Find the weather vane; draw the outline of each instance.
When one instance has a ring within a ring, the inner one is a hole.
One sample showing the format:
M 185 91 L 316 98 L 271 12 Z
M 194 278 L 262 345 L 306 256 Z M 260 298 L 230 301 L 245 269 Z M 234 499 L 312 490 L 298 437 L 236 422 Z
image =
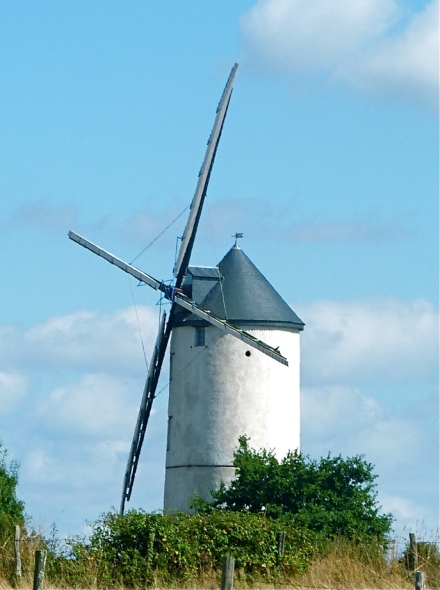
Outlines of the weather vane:
M 243 237 L 243 233 L 235 233 L 232 237 L 236 238 L 235 239 L 235 247 L 238 247 L 238 239 L 242 239 Z

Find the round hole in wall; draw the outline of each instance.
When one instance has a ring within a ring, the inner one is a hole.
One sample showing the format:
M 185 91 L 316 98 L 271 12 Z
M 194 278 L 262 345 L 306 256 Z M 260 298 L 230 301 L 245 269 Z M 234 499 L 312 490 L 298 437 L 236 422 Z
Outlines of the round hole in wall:
M 247 350 L 245 353 L 245 356 L 250 357 L 251 355 L 251 351 Z

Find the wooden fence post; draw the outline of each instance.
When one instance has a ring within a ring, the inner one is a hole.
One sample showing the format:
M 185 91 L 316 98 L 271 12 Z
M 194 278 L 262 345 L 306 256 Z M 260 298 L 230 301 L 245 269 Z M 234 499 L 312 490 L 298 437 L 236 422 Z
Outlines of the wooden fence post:
M 423 572 L 417 571 L 415 573 L 415 590 L 425 590 L 425 577 Z
M 35 565 L 33 586 L 33 590 L 43 590 L 44 582 L 44 575 L 47 555 L 47 551 L 43 550 L 35 550 Z
M 416 537 L 415 533 L 409 533 L 409 556 L 408 554 L 409 561 L 409 569 L 413 572 L 417 570 L 418 566 L 417 544 Z
M 278 541 L 277 554 L 276 561 L 278 569 L 278 574 L 282 577 L 284 572 L 283 557 L 285 550 L 286 531 L 280 531 L 278 534 Z
M 16 525 L 15 528 L 14 553 L 15 551 L 16 574 L 16 582 L 19 583 L 21 582 L 22 573 L 21 564 L 20 540 L 21 533 L 19 525 Z
M 286 532 L 284 531 L 280 531 L 278 537 L 278 549 L 277 553 L 278 561 L 281 561 L 283 555 L 284 555 L 285 548 Z
M 221 590 L 233 590 L 233 580 L 235 563 L 235 559 L 230 556 L 225 556 L 223 562 L 221 584 Z

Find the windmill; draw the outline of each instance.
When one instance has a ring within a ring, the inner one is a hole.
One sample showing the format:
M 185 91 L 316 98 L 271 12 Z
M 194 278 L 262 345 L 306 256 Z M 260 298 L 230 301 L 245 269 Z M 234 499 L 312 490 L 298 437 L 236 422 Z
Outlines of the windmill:
M 250 357 L 249 346 L 286 367 L 289 363 L 286 357 L 281 354 L 276 343 L 271 345 L 238 326 L 230 324 L 226 313 L 217 314 L 210 308 L 202 308 L 195 302 L 195 289 L 187 289 L 192 280 L 195 286 L 201 277 L 222 288 L 221 264 L 216 268 L 196 271 L 188 267 L 214 161 L 230 100 L 238 64 L 234 64 L 217 109 L 214 125 L 208 142 L 195 193 L 191 204 L 190 211 L 173 272 L 175 280 L 173 285 L 165 284 L 72 231 L 68 235 L 70 239 L 116 266 L 162 294 L 172 304 L 168 316 L 163 313 L 143 393 L 124 478 L 120 512 L 124 513 L 125 503 L 130 500 L 142 446 L 155 395 L 164 358 L 172 333 L 178 324 L 182 325 L 182 318 L 195 318 L 196 329 L 206 326 L 215 327 L 216 334 L 229 335 L 246 345 L 246 357 Z M 239 253 L 229 258 L 229 268 L 233 257 L 232 267 L 244 266 L 246 272 L 254 277 L 252 284 L 263 285 L 264 292 L 263 299 L 267 300 L 274 298 L 275 304 L 281 311 L 282 319 L 291 331 L 298 333 L 304 325 L 289 307 L 291 314 L 282 306 L 287 306 L 275 292 L 280 301 L 277 300 L 260 278 L 256 269 L 243 258 L 244 254 Z M 181 508 L 187 499 L 186 491 L 184 499 L 175 499 L 170 475 L 169 482 L 165 484 L 165 508 Z M 168 465 L 175 474 L 181 467 L 190 471 L 188 489 L 196 491 L 191 488 L 194 468 L 200 469 L 212 466 L 191 463 L 183 465 L 178 464 Z M 229 464 L 213 466 L 224 470 L 232 468 Z M 235 250 L 240 251 L 237 241 L 242 235 L 236 233 Z M 179 412 L 188 412 L 188 405 Z M 170 415 L 168 430 L 168 438 L 170 435 Z

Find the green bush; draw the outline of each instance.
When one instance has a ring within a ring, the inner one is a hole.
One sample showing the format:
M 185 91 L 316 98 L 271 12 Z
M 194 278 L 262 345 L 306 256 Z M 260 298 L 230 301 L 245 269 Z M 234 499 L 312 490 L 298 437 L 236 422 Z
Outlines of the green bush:
M 280 462 L 271 451 L 262 450 L 258 452 L 249 447 L 247 437 L 240 437 L 238 450 L 234 453 L 234 465 L 236 469 L 236 477 L 228 487 L 222 485 L 218 491 L 210 492 L 215 500 L 211 505 L 199 500 L 193 505 L 203 512 L 214 508 L 230 511 L 264 512 L 272 519 L 294 518 L 297 525 L 317 532 L 324 538 L 342 537 L 361 541 L 386 543 L 389 536 L 393 519 L 390 514 L 380 514 L 375 481 L 378 477 L 373 474 L 373 465 L 367 462 L 360 456 L 344 459 L 340 456 L 322 458 L 317 462 L 298 452 L 290 452 Z
M 0 533 L 4 526 L 8 526 L 7 523 L 12 521 L 16 524 L 20 524 L 24 522 L 24 503 L 18 500 L 16 496 L 16 488 L 18 484 L 18 464 L 12 461 L 9 467 L 6 461 L 7 453 L 0 440 L 0 514 L 3 518 L 0 522 Z
M 90 540 L 71 539 L 70 544 L 71 554 L 52 559 L 50 566 L 50 580 L 52 584 L 75 586 L 98 585 L 101 589 L 122 586 L 132 588 L 160 584 L 169 586 L 194 582 L 220 576 L 224 556 L 229 555 L 235 557 L 236 569 L 247 581 L 259 580 L 270 581 L 277 579 L 282 571 L 284 578 L 305 571 L 313 552 L 314 541 L 312 533 L 287 523 L 276 522 L 259 515 L 244 513 L 217 512 L 210 514 L 177 514 L 173 515 L 149 514 L 139 511 L 131 511 L 123 516 L 112 512 L 104 515 L 94 526 Z M 285 551 L 282 560 L 278 556 L 278 533 L 283 530 L 287 533 Z
M 24 503 L 18 500 L 16 494 L 16 489 L 18 482 L 18 464 L 15 462 L 7 463 L 7 453 L 0 440 L 0 569 L 1 577 L 10 582 L 14 581 L 15 571 L 14 543 L 15 531 L 15 525 L 19 525 L 24 533 Z

